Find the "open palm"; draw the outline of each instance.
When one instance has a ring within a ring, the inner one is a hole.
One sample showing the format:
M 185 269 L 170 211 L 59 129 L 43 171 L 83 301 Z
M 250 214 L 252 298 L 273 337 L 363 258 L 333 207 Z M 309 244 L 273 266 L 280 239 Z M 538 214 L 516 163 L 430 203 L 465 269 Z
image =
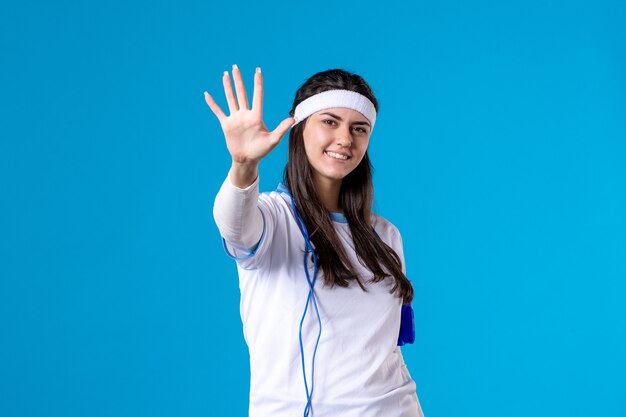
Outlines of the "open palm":
M 218 119 L 224 134 L 228 150 L 234 162 L 242 164 L 257 163 L 276 147 L 288 129 L 295 123 L 295 119 L 290 117 L 283 120 L 273 131 L 269 131 L 263 121 L 262 113 L 263 109 L 263 81 L 261 71 L 257 68 L 254 77 L 254 88 L 252 106 L 250 110 L 241 72 L 234 64 L 232 71 L 237 96 L 236 100 L 232 87 L 228 71 L 225 71 L 222 78 L 230 115 L 226 115 L 208 92 L 204 93 L 206 102 Z

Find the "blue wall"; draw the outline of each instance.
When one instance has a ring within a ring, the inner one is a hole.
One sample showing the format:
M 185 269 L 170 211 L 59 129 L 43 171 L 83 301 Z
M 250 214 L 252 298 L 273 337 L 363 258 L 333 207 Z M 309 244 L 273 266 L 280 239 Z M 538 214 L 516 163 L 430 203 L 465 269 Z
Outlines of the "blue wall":
M 247 411 L 249 367 L 238 308 L 239 294 L 235 265 L 223 253 L 210 208 L 230 163 L 219 124 L 203 100 L 203 90 L 211 92 L 226 109 L 220 74 L 237 62 L 251 91 L 254 66 L 261 66 L 265 77 L 265 121 L 271 130 L 288 114 L 297 87 L 314 72 L 336 67 L 358 72 L 371 84 L 382 105 L 370 149 L 375 168 L 376 210 L 398 226 L 404 239 L 408 272 L 416 291 L 417 343 L 402 349 L 427 417 L 626 416 L 626 327 L 626 3 L 589 1 L 373 2 L 268 3 L 210 2 L 22 2 L 4 6 L 0 18 L 1 72 L 0 227 L 0 415 L 4 417 L 245 416 Z M 286 157 L 286 140 L 261 164 L 261 189 L 270 190 L 279 182 Z

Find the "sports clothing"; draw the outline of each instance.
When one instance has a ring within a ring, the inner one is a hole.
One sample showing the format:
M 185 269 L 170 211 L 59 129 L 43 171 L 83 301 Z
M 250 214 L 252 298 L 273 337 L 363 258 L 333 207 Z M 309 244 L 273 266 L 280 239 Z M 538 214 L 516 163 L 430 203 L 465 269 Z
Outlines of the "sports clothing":
M 302 415 L 307 400 L 302 372 L 299 339 L 299 325 L 309 291 L 304 272 L 303 257 L 305 242 L 294 217 L 289 196 L 275 191 L 258 195 L 258 178 L 247 189 L 237 189 L 227 178 L 215 199 L 214 213 L 222 236 L 229 235 L 229 240 L 224 240 L 224 247 L 228 255 L 236 260 L 241 294 L 240 311 L 245 339 L 249 349 L 251 375 L 249 417 L 292 417 Z M 368 291 L 364 292 L 355 282 L 347 288 L 325 286 L 322 273 L 318 273 L 314 289 L 322 325 L 322 330 L 315 360 L 311 417 L 423 417 L 416 391 L 416 386 L 409 373 L 397 343 L 400 324 L 402 300 L 389 292 L 392 284 L 388 278 L 378 283 L 366 282 L 373 276 L 357 259 L 348 225 L 342 213 L 331 213 L 336 231 L 348 255 L 359 272 Z M 302 333 L 308 386 L 311 390 L 311 360 L 320 325 L 314 308 L 311 303 L 304 320 Z M 373 214 L 372 224 L 381 239 L 393 248 L 400 257 L 405 269 L 401 236 L 396 227 L 384 218 Z M 243 230 L 236 222 L 243 222 L 247 231 L 255 228 L 259 219 L 262 223 L 260 240 L 250 248 L 250 239 L 243 241 L 232 231 Z M 309 262 L 309 274 L 313 275 L 313 263 Z M 256 199 L 256 206 L 251 211 L 250 202 Z M 223 210 L 230 210 L 225 217 Z

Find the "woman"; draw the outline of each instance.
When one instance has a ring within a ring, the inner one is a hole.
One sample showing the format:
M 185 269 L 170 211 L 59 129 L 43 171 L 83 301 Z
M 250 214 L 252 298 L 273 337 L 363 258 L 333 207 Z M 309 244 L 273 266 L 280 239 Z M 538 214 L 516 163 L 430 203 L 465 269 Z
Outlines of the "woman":
M 230 116 L 226 115 L 206 91 L 205 100 L 220 122 L 233 164 L 215 200 L 214 214 L 227 254 L 236 260 L 241 290 L 241 315 L 250 355 L 251 382 L 249 416 L 254 417 L 309 416 L 412 417 L 423 416 L 415 388 L 399 348 L 410 336 L 399 331 L 407 326 L 402 313 L 413 297 L 412 287 L 405 274 L 401 236 L 396 227 L 381 216 L 371 213 L 373 198 L 371 167 L 367 151 L 379 106 L 368 84 L 360 76 L 341 70 L 329 70 L 312 75 L 298 90 L 290 114 L 272 132 L 267 129 L 262 119 L 263 83 L 260 68 L 256 68 L 251 110 L 239 69 L 234 64 L 232 70 L 237 98 L 234 94 L 228 72 L 224 71 L 223 80 Z M 284 180 L 274 192 L 258 194 L 258 165 L 290 128 L 288 161 L 284 173 Z

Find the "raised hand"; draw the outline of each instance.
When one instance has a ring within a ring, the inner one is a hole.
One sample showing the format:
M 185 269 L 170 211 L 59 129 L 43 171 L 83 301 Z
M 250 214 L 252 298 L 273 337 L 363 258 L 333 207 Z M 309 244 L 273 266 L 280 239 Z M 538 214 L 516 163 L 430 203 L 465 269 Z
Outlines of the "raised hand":
M 289 128 L 295 123 L 295 119 L 290 117 L 283 120 L 273 131 L 269 131 L 263 121 L 262 113 L 263 109 L 263 81 L 261 71 L 257 68 L 254 77 L 254 90 L 251 110 L 248 105 L 248 100 L 241 73 L 237 66 L 233 65 L 232 71 L 237 97 L 234 95 L 228 71 L 224 72 L 222 79 L 226 98 L 230 113 L 229 117 L 225 114 L 208 92 L 204 92 L 205 99 L 207 104 L 219 120 L 226 140 L 226 144 L 233 161 L 233 165 L 244 165 L 249 168 L 253 167 L 255 172 L 260 160 L 275 148 Z

